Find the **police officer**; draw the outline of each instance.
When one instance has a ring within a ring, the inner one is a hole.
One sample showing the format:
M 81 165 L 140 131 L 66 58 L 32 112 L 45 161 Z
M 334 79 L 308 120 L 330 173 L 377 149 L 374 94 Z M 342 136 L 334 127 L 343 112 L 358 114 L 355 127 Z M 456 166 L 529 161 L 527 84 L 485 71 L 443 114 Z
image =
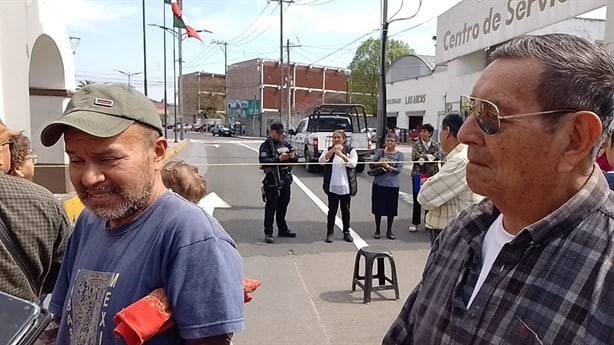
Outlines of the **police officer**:
M 274 243 L 273 232 L 273 218 L 276 217 L 276 221 L 279 237 L 296 237 L 296 233 L 290 231 L 287 225 L 285 218 L 290 200 L 292 177 L 291 171 L 293 167 L 279 163 L 296 163 L 298 159 L 290 142 L 284 138 L 284 129 L 282 123 L 278 122 L 273 122 L 270 127 L 269 136 L 260 146 L 259 153 L 259 159 L 260 163 L 270 164 L 261 167 L 265 173 L 265 177 L 263 181 L 263 196 L 265 199 L 265 206 L 264 229 L 266 243 Z

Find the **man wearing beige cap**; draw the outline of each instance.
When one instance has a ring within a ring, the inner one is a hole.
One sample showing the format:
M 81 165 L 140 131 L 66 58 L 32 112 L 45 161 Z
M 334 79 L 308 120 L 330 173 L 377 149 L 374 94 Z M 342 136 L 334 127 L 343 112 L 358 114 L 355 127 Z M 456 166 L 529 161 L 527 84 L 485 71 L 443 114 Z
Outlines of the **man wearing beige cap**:
M 167 144 L 156 109 L 147 97 L 127 85 L 106 84 L 86 86 L 75 93 L 60 119 L 47 125 L 40 135 L 44 146 L 54 145 L 62 135 L 69 160 L 69 175 L 76 192 L 86 208 L 78 218 L 50 304 L 51 313 L 61 316 L 57 344 L 116 344 L 114 315 L 158 288 L 163 288 L 170 304 L 174 325 L 149 336 L 148 344 L 230 344 L 233 333 L 244 329 L 242 277 L 242 260 L 232 239 L 217 221 L 200 208 L 165 188 L 160 174 L 164 161 Z
M 50 192 L 41 186 L 22 178 L 7 175 L 11 161 L 10 147 L 12 143 L 11 138 L 17 132 L 10 129 L 0 122 L 0 285 L 0 291 L 8 293 L 32 301 L 37 301 L 42 294 L 50 293 L 58 275 L 66 244 L 71 230 L 69 221 L 62 206 Z

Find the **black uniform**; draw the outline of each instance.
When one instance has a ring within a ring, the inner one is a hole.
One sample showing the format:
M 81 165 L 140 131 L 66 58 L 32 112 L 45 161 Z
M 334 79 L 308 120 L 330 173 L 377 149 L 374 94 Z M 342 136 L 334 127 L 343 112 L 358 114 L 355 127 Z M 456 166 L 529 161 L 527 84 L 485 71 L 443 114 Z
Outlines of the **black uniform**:
M 291 171 L 293 167 L 286 165 L 265 165 L 261 167 L 265 173 L 265 177 L 262 182 L 263 184 L 263 194 L 266 202 L 265 206 L 264 229 L 265 236 L 272 236 L 273 232 L 273 218 L 275 217 L 278 230 L 278 233 L 288 233 L 289 231 L 285 218 L 288 205 L 290 200 L 292 177 Z M 269 137 L 260 145 L 259 154 L 259 159 L 260 163 L 282 163 L 279 159 L 279 155 L 284 152 L 294 151 L 291 144 L 288 140 L 274 141 Z M 296 157 L 283 162 L 284 163 L 295 163 L 299 159 Z

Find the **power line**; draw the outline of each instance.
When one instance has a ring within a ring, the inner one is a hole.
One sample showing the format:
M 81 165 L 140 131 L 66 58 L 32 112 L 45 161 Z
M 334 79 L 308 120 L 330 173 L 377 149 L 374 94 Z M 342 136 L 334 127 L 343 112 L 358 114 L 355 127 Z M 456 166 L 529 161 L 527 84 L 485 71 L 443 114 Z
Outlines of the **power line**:
M 236 40 L 255 24 L 260 18 L 264 12 L 268 7 L 270 4 L 268 1 L 266 5 L 254 20 L 248 25 L 246 27 L 243 31 L 233 38 L 227 41 L 234 43 L 233 41 Z
M 345 45 L 340 48 L 336 49 L 332 52 L 328 54 L 313 62 L 314 64 L 327 58 L 344 49 L 354 43 L 367 36 L 372 34 L 373 33 L 379 31 L 379 28 L 376 28 L 362 35 L 349 43 Z

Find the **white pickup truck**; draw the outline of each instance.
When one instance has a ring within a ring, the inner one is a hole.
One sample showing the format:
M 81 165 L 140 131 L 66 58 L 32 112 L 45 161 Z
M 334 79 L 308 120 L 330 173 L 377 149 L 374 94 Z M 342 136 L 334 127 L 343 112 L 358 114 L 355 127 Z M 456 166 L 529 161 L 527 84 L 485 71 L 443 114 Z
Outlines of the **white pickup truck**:
M 332 132 L 339 129 L 345 130 L 348 138 L 346 143 L 356 149 L 359 161 L 355 171 L 362 172 L 365 168 L 365 164 L 374 152 L 376 144 L 371 138 L 367 130 L 367 120 L 364 106 L 357 104 L 322 104 L 314 109 L 313 114 L 301 120 L 295 130 L 291 129 L 288 131 L 292 144 L 300 158 L 304 158 L 306 171 L 311 172 L 316 170 L 318 159 L 322 151 L 327 150 L 332 144 Z

